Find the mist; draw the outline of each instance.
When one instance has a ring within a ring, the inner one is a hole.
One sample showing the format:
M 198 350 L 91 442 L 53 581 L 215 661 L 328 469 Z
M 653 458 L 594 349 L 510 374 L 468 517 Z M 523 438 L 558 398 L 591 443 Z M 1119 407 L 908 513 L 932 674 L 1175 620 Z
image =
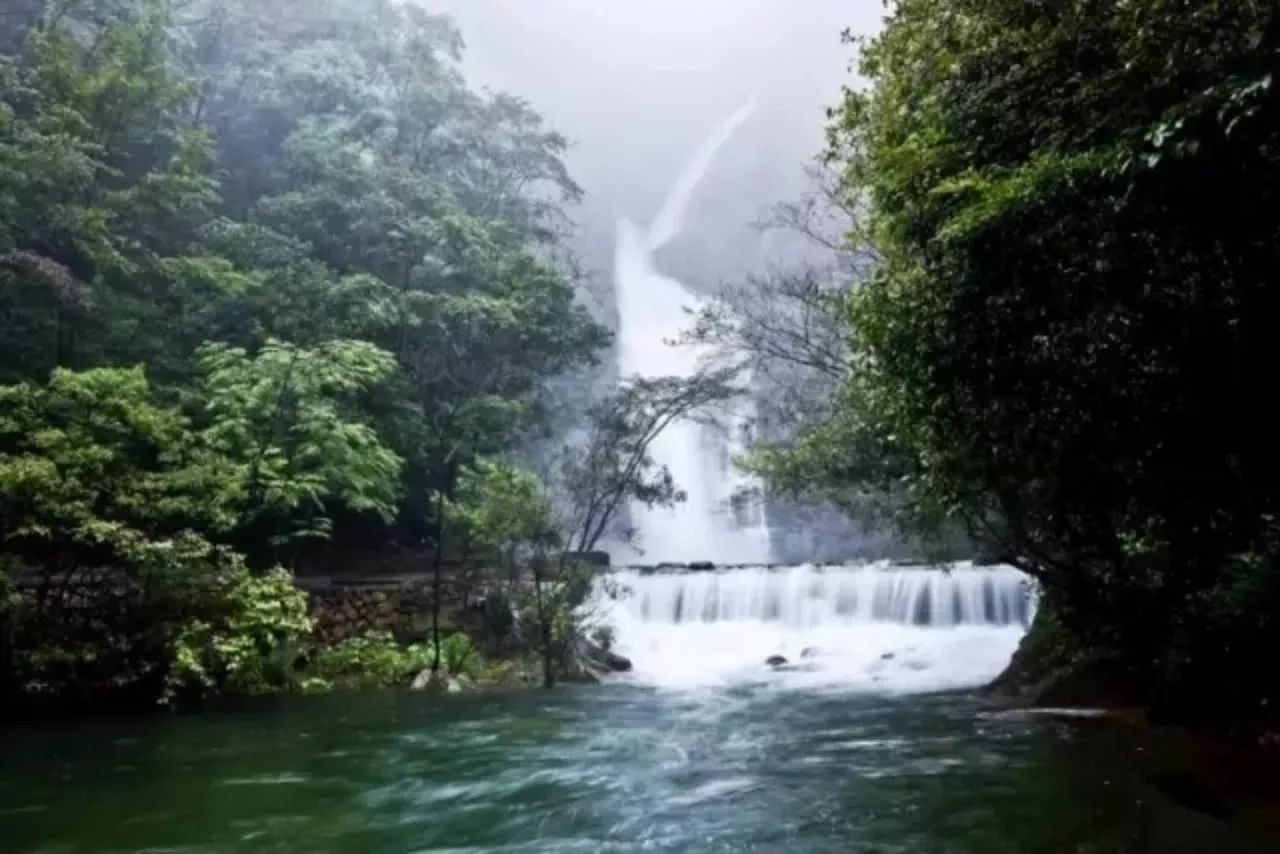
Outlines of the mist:
M 772 205 L 800 194 L 807 184 L 804 168 L 823 148 L 825 112 L 851 77 L 848 66 L 854 51 L 840 39 L 844 29 L 867 34 L 879 27 L 880 5 L 821 0 L 805 4 L 801 15 L 794 4 L 775 0 L 715 0 L 693 3 L 671 0 L 629 4 L 571 0 L 516 4 L 497 0 L 442 0 L 421 5 L 453 16 L 466 42 L 463 64 L 469 78 L 491 88 L 524 97 L 573 143 L 566 162 L 587 195 L 574 215 L 580 229 L 578 247 L 593 269 L 607 270 L 616 220 L 652 221 L 666 191 L 696 147 L 722 117 L 753 98 L 757 109 L 719 156 L 689 205 L 681 235 L 659 256 L 669 271 L 694 290 L 710 291 L 722 280 L 738 278 L 784 250 L 777 237 L 760 233 L 752 223 Z

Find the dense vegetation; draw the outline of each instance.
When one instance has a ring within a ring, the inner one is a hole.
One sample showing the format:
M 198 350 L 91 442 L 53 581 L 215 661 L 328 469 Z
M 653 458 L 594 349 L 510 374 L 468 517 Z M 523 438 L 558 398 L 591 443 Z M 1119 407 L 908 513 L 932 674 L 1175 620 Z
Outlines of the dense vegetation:
M 1271 430 L 1265 376 L 1280 358 L 1280 294 L 1273 284 L 1280 261 L 1280 109 L 1274 72 L 1280 65 L 1280 11 L 1263 0 L 1173 0 L 1034 2 L 1016 0 L 901 0 L 860 59 L 868 87 L 849 91 L 831 116 L 830 158 L 843 172 L 844 204 L 862 214 L 850 240 L 874 254 L 874 264 L 851 300 L 852 360 L 839 405 L 790 447 L 769 450 L 757 462 L 778 484 L 832 491 L 874 487 L 891 494 L 915 526 L 952 518 L 1041 581 L 1047 606 L 1077 646 L 1115 656 L 1134 696 L 1183 713 L 1269 714 L 1278 671 L 1263 661 L 1280 636 L 1280 455 Z
M 171 5 L 161 0 L 89 0 L 25 5 L 7 13 L 0 73 L 0 557 L 10 575 L 39 578 L 35 603 L 0 589 L 0 692 L 9 697 L 151 698 L 280 687 L 309 629 L 304 598 L 274 566 L 291 567 L 330 546 L 434 546 L 438 573 L 451 507 L 468 472 L 551 431 L 550 379 L 592 365 L 610 336 L 582 307 L 564 242 L 571 225 L 564 208 L 581 194 L 560 162 L 567 143 L 520 99 L 473 90 L 458 70 L 461 36 L 447 20 L 390 0 L 264 3 L 248 0 Z M 120 609 L 77 611 L 64 590 L 78 572 L 111 571 Z M 338 682 L 355 647 L 323 653 L 318 678 Z

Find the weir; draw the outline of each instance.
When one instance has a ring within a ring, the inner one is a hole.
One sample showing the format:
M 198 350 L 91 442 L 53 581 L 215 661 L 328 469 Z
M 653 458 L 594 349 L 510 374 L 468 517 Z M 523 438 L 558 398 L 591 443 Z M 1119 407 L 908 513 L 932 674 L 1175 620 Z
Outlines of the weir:
M 639 678 L 661 685 L 690 686 L 764 678 L 886 691 L 911 691 L 975 686 L 995 677 L 1007 663 L 1034 614 L 1034 598 L 1026 577 L 1011 567 L 979 567 L 960 562 L 947 568 L 905 567 L 880 564 L 743 568 L 710 572 L 652 572 L 626 568 L 613 573 L 596 589 L 595 606 L 615 631 L 617 650 L 633 660 Z M 788 659 L 786 667 L 774 671 L 763 664 L 772 655 Z

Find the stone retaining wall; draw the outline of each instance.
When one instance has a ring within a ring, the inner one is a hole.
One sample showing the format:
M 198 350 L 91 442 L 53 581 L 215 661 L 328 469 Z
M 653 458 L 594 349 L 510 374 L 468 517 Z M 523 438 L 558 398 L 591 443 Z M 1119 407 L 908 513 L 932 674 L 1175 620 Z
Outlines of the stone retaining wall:
M 315 623 L 314 635 L 319 640 L 330 643 L 372 631 L 392 632 L 398 639 L 407 641 L 424 640 L 430 636 L 432 605 L 432 584 L 429 578 L 390 579 L 381 577 L 361 579 L 298 579 L 299 586 L 308 593 L 311 615 Z M 442 579 L 441 626 L 449 630 L 462 627 L 468 622 L 471 611 L 468 592 L 450 579 Z
M 430 636 L 433 590 L 430 575 L 357 577 L 314 577 L 294 579 L 298 587 L 308 594 L 310 612 L 315 624 L 314 636 L 322 642 L 334 642 L 371 631 L 386 631 L 405 641 L 423 640 Z M 60 613 L 89 627 L 127 619 L 146 598 L 138 583 L 110 569 L 81 569 L 47 578 L 28 572 L 13 579 L 14 588 L 35 612 Z M 442 579 L 441 626 L 447 629 L 469 627 L 477 614 L 472 606 L 477 593 L 449 575 Z

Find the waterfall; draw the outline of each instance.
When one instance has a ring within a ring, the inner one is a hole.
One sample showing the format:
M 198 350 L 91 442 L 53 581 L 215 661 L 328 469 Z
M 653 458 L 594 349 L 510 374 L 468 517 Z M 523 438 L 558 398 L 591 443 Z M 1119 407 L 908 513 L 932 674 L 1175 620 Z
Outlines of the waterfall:
M 710 560 L 741 563 L 765 563 L 771 556 L 767 523 L 759 506 L 741 498 L 759 490 L 757 483 L 737 471 L 731 460 L 746 448 L 742 434 L 753 413 L 743 411 L 730 420 L 726 430 L 685 420 L 671 424 L 650 448 L 656 462 L 667 467 L 687 500 L 673 509 L 651 509 L 637 504 L 629 508 L 638 551 L 629 544 L 616 546 L 612 552 L 631 559 L 642 555 L 647 562 Z M 620 320 L 618 356 L 620 376 L 693 376 L 707 355 L 696 347 L 672 346 L 669 342 L 683 334 L 699 302 L 681 283 L 656 271 L 653 254 L 679 235 L 688 203 L 714 161 L 716 155 L 755 109 L 749 102 L 720 124 L 702 144 L 670 191 L 653 223 L 645 230 L 626 220 L 619 221 L 615 254 L 615 276 Z
M 616 571 L 599 584 L 593 601 L 603 620 L 614 628 L 618 652 L 632 659 L 639 678 L 662 685 L 687 686 L 760 679 L 887 691 L 912 691 L 975 686 L 994 678 L 1009 661 L 1034 613 L 1034 599 L 1026 577 L 1011 567 L 978 567 L 963 562 L 944 569 L 876 564 L 830 567 L 747 568 L 707 572 L 664 573 L 630 569 Z M 764 666 L 765 659 L 778 654 L 789 660 L 781 671 Z

